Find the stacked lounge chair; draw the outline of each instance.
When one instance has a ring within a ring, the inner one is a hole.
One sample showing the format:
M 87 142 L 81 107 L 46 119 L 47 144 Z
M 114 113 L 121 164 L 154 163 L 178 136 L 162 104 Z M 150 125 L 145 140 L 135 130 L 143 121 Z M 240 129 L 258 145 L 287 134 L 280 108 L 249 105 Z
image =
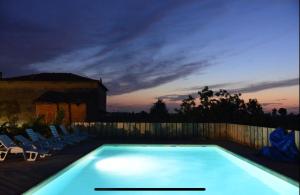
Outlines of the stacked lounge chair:
M 43 158 L 47 156 L 50 156 L 53 150 L 61 150 L 67 145 L 73 145 L 82 141 L 88 138 L 88 134 L 81 132 L 78 128 L 74 128 L 74 133 L 70 133 L 63 125 L 59 126 L 64 136 L 59 135 L 58 131 L 54 125 L 50 125 L 49 127 L 51 131 L 52 138 L 47 139 L 39 133 L 32 130 L 34 129 L 25 129 L 29 139 L 22 135 L 17 135 L 13 138 L 18 142 L 14 142 L 9 136 L 5 135 L 0 135 L 0 161 L 4 161 L 9 153 L 14 154 L 22 154 L 25 160 L 30 161 L 35 161 L 38 157 Z

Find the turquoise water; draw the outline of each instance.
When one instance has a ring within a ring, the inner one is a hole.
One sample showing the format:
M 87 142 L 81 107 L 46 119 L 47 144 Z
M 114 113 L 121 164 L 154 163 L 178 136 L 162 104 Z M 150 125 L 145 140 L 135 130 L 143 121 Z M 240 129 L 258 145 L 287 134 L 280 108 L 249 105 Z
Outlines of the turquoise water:
M 24 194 L 44 195 L 69 194 L 106 194 L 110 195 L 123 194 L 185 194 L 189 195 L 198 194 L 241 194 L 245 195 L 249 194 L 266 195 L 271 194 L 298 195 L 299 191 L 298 184 L 293 184 L 289 181 L 275 175 L 269 171 L 258 167 L 217 146 L 176 146 L 178 147 L 163 145 L 153 146 L 149 145 L 145 146 L 141 145 L 105 145 L 90 153 L 62 171 Z M 107 191 L 103 192 L 94 190 L 94 188 L 123 188 L 205 188 L 205 191 L 191 192 L 175 192 L 141 191 L 137 192 Z

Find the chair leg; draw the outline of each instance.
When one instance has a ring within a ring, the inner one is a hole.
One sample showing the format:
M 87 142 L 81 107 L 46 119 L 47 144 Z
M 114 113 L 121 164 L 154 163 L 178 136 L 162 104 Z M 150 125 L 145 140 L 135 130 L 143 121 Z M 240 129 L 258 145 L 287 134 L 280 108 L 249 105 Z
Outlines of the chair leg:
M 0 161 L 4 161 L 8 152 L 9 151 L 0 151 Z
M 29 153 L 29 157 L 25 159 L 28 161 L 35 161 L 38 155 L 38 153 L 36 152 L 27 151 L 26 153 Z
M 24 160 L 27 160 L 27 158 L 25 153 L 24 150 L 22 154 L 24 158 Z

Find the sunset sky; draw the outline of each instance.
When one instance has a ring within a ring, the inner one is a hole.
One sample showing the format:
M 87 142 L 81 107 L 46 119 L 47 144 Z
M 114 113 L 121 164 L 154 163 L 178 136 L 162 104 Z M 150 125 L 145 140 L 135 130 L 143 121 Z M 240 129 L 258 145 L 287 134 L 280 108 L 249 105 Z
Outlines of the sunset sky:
M 195 93 L 206 85 L 214 89 L 224 89 L 242 93 L 244 99 L 257 98 L 267 112 L 274 108 L 286 107 L 289 111 L 298 112 L 299 108 L 299 0 L 271 0 L 235 1 L 225 0 L 221 1 L 207 0 L 106 0 L 64 0 L 34 1 L 0 0 L 0 70 L 5 77 L 41 72 L 70 72 L 97 79 L 101 77 L 104 83 L 109 88 L 108 111 L 136 111 L 147 110 L 157 98 L 164 98 L 171 112 L 186 95 Z

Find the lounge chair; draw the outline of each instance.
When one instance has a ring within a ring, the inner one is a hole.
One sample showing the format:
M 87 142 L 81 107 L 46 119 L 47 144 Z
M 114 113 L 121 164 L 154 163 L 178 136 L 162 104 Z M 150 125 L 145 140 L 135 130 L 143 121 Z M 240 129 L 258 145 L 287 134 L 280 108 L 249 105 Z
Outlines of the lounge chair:
M 67 137 L 73 141 L 78 143 L 79 142 L 83 141 L 83 139 L 78 136 L 74 134 L 70 134 L 67 130 L 64 125 L 60 125 L 60 129 L 61 129 L 65 137 Z
M 46 141 L 44 141 L 40 139 L 39 138 L 37 134 L 32 130 L 34 129 L 27 129 L 25 130 L 28 136 L 34 144 L 39 145 L 41 148 L 50 149 L 51 147 L 49 142 L 45 140 Z
M 30 161 L 35 161 L 38 155 L 38 152 L 35 150 L 28 149 L 24 149 L 15 144 L 13 140 L 12 140 L 6 135 L 0 135 L 0 151 L 1 149 L 0 156 L 0 161 L 4 161 L 8 153 L 17 154 L 22 154 L 25 160 Z
M 57 131 L 56 127 L 54 125 L 50 125 L 49 127 L 52 135 L 55 141 L 60 142 L 71 145 L 74 145 L 75 141 L 70 138 L 71 137 L 64 136 L 60 136 Z
M 48 139 L 42 135 L 38 132 L 36 132 L 36 134 L 40 140 L 44 141 L 45 143 L 45 141 L 49 143 L 50 143 L 50 144 L 54 151 L 55 150 L 60 150 L 64 148 L 65 146 L 66 145 L 62 142 L 58 142 L 54 139 Z
M 50 156 L 49 150 L 43 149 L 45 148 L 38 147 L 38 145 L 34 145 L 34 143 L 23 136 L 22 135 L 19 135 L 15 136 L 15 139 L 20 142 L 23 148 L 30 150 L 37 150 L 37 153 L 38 151 L 40 157 L 43 158 L 47 156 Z
M 39 133 L 38 132 L 34 132 L 33 129 L 26 129 L 26 132 L 28 136 L 32 141 L 35 144 L 39 146 L 44 149 L 57 150 L 62 150 L 64 148 L 64 144 L 62 143 L 55 142 L 51 140 L 46 138 Z

